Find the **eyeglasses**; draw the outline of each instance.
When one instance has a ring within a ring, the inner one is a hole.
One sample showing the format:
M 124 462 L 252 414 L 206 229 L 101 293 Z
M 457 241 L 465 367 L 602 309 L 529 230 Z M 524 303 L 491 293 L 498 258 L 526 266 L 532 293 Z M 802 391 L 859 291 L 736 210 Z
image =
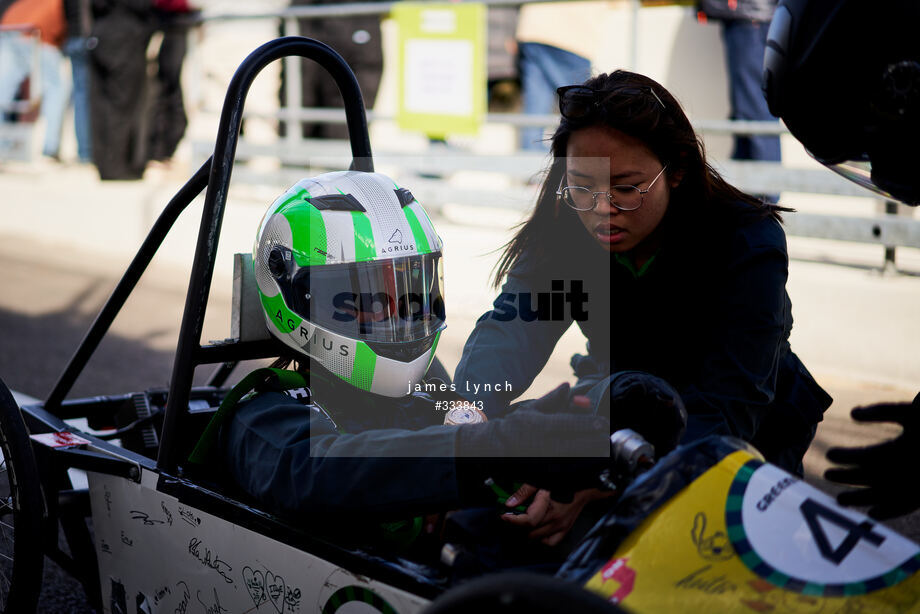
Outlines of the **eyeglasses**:
M 633 100 L 648 102 L 659 105 L 663 111 L 666 107 L 652 87 L 623 87 L 606 90 L 599 90 L 579 85 L 562 86 L 557 89 L 560 113 L 565 119 L 577 121 L 593 115 L 601 109 L 603 104 L 615 96 L 634 97 Z
M 560 185 L 556 192 L 557 198 L 565 202 L 568 206 L 577 211 L 591 211 L 597 207 L 598 195 L 605 195 L 610 205 L 621 211 L 632 211 L 641 207 L 644 201 L 644 195 L 649 192 L 664 172 L 668 165 L 666 163 L 644 191 L 635 185 L 615 185 L 605 192 L 594 192 L 587 187 L 579 186 L 563 186 L 564 178 L 560 181 Z

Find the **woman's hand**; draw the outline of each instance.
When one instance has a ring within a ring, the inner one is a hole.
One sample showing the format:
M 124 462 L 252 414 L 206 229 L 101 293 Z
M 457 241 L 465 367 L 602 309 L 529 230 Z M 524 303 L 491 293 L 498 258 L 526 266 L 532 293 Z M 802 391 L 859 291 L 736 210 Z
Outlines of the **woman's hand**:
M 500 518 L 512 525 L 532 529 L 527 536 L 531 539 L 539 539 L 548 546 L 555 546 L 566 536 L 586 504 L 592 501 L 613 495 L 613 492 L 596 489 L 589 489 L 576 492 L 571 503 L 564 504 L 552 500 L 549 492 L 524 483 L 505 503 L 506 507 L 512 508 L 533 497 L 533 500 L 525 512 L 520 514 L 506 513 Z

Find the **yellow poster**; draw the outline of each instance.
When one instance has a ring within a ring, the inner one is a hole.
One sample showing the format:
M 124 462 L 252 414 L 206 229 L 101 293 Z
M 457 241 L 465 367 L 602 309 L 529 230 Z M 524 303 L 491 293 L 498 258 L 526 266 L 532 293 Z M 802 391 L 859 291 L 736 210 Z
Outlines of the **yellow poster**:
M 397 121 L 401 129 L 423 132 L 431 137 L 442 138 L 451 134 L 475 134 L 478 130 L 486 110 L 486 81 L 485 62 L 486 10 L 484 5 L 475 3 L 449 4 L 401 2 L 395 4 L 391 13 L 399 32 L 399 98 Z

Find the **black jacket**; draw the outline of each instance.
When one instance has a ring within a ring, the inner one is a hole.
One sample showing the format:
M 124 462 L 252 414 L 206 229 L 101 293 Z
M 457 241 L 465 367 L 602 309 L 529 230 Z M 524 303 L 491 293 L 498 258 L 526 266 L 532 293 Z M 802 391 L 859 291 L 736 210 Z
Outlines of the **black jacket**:
M 588 340 L 593 364 L 608 368 L 610 373 L 627 370 L 645 371 L 664 378 L 679 391 L 687 407 L 689 422 L 684 442 L 710 434 L 730 434 L 754 443 L 770 460 L 792 471 L 801 472 L 800 461 L 830 400 L 792 351 L 788 339 L 792 326 L 791 304 L 785 289 L 788 263 L 784 231 L 776 220 L 762 217 L 741 203 L 728 212 L 692 220 L 668 220 L 667 239 L 641 277 L 597 248 L 590 265 L 571 263 L 568 270 L 569 279 L 582 277 L 593 289 L 588 302 L 589 320 L 578 324 Z M 514 396 L 524 391 L 538 374 L 571 321 L 549 322 L 497 321 L 492 316 L 495 310 L 482 316 L 466 344 L 454 378 L 459 392 L 483 402 L 486 414 L 502 413 Z M 512 270 L 502 292 L 528 292 L 535 284 L 520 273 L 526 262 Z M 500 392 L 470 396 L 467 388 L 508 379 L 515 393 Z M 607 264 L 611 263 L 606 289 L 600 289 Z

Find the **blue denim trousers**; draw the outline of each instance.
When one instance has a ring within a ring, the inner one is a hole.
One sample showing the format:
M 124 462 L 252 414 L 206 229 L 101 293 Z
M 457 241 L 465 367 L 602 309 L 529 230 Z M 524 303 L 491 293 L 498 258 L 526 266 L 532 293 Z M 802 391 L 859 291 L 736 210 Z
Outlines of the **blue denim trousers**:
M 91 133 L 89 103 L 89 76 L 87 38 L 83 37 L 71 37 L 66 40 L 63 50 L 65 55 L 69 57 L 71 64 L 73 88 L 72 95 L 74 110 L 74 118 L 78 157 L 81 162 L 92 162 Z
M 57 156 L 59 152 L 63 115 L 66 108 L 69 94 L 66 83 L 61 77 L 62 54 L 58 48 L 48 44 L 40 43 L 20 34 L 6 34 L 0 37 L 0 108 L 8 106 L 13 100 L 22 80 L 31 75 L 33 64 L 33 54 L 37 43 L 39 64 L 41 103 L 41 116 L 45 123 L 45 133 L 43 147 L 44 155 Z
M 766 39 L 769 23 L 757 22 L 746 20 L 732 20 L 723 22 L 722 32 L 729 79 L 731 118 L 737 120 L 768 121 L 777 120 L 770 112 L 761 87 Z M 779 136 L 760 135 L 758 136 L 735 136 L 732 159 L 745 160 L 779 161 L 781 157 Z
M 554 112 L 556 101 L 555 91 L 560 86 L 583 83 L 590 75 L 591 65 L 588 59 L 574 53 L 555 47 L 538 43 L 521 42 L 518 47 L 524 114 L 546 114 Z M 527 127 L 520 130 L 520 149 L 549 151 L 549 144 L 542 127 Z

